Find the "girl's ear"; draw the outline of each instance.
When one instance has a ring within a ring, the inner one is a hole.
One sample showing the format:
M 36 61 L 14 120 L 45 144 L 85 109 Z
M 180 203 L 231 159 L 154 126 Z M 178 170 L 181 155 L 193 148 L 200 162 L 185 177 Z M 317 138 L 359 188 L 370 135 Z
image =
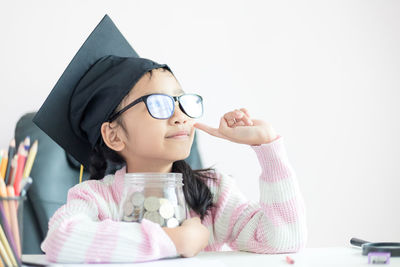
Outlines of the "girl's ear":
M 104 122 L 101 127 L 101 134 L 104 141 L 107 146 L 111 149 L 115 151 L 122 151 L 125 147 L 125 143 L 123 142 L 123 138 L 121 138 L 122 131 L 121 131 L 120 127 L 116 126 L 112 126 L 112 123 L 108 122 Z

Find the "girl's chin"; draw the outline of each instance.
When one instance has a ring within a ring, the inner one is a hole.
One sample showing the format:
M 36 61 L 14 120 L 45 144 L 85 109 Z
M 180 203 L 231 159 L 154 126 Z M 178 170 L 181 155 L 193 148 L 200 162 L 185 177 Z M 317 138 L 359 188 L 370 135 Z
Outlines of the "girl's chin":
M 187 158 L 190 154 L 190 148 L 192 148 L 188 145 L 183 145 L 179 146 L 171 146 L 167 147 L 167 154 L 174 159 L 179 160 L 181 160 Z

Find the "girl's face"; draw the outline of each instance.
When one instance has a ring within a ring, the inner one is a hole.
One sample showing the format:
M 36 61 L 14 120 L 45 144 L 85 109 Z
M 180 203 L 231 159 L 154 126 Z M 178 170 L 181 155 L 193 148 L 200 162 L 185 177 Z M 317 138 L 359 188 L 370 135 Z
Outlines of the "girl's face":
M 193 125 L 195 120 L 185 115 L 179 107 L 179 103 L 175 101 L 175 109 L 173 115 L 168 119 L 155 119 L 149 114 L 144 102 L 140 102 L 120 115 L 126 132 L 119 128 L 119 135 L 124 145 L 120 152 L 127 163 L 127 172 L 171 172 L 172 162 L 188 158 L 194 137 L 194 129 Z M 160 93 L 167 94 L 171 96 L 178 96 L 184 93 L 181 87 L 173 75 L 168 71 L 161 69 L 154 69 L 151 78 L 149 73 L 145 74 L 136 84 L 131 91 L 123 101 L 120 106 L 122 108 L 144 95 L 155 93 Z M 180 131 L 187 131 L 187 136 L 170 137 Z

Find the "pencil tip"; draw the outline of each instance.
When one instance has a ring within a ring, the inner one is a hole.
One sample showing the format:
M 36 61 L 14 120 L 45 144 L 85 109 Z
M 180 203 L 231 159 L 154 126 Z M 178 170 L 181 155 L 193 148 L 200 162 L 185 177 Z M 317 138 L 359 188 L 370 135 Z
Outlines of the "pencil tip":
M 22 142 L 20 142 L 18 148 L 17 152 L 18 152 L 19 155 L 22 151 L 23 150 L 25 149 L 24 143 Z
M 15 138 L 13 138 L 10 142 L 10 147 L 14 147 L 14 149 L 16 145 Z

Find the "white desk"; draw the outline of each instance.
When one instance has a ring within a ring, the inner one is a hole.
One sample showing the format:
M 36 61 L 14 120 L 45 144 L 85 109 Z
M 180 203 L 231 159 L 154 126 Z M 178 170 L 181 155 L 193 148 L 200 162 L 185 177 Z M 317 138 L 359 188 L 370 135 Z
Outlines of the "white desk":
M 347 247 L 315 248 L 307 248 L 298 253 L 290 254 L 259 254 L 233 251 L 213 252 L 200 252 L 197 256 L 190 258 L 167 259 L 150 262 L 130 264 L 97 264 L 94 266 L 108 266 L 106 267 L 123 266 L 170 267 L 184 266 L 197 267 L 229 266 L 230 267 L 287 266 L 305 266 L 309 267 L 316 266 L 349 266 L 353 267 L 362 266 L 378 266 L 375 264 L 368 264 L 368 256 L 361 256 L 361 249 L 356 247 Z M 47 264 L 50 266 L 65 266 L 70 267 L 87 266 L 92 264 L 51 264 L 45 261 L 44 255 L 23 255 L 23 260 L 38 263 Z M 390 262 L 390 266 L 400 266 L 400 257 L 391 257 Z M 289 255 L 295 262 L 293 265 L 286 263 L 286 255 Z

